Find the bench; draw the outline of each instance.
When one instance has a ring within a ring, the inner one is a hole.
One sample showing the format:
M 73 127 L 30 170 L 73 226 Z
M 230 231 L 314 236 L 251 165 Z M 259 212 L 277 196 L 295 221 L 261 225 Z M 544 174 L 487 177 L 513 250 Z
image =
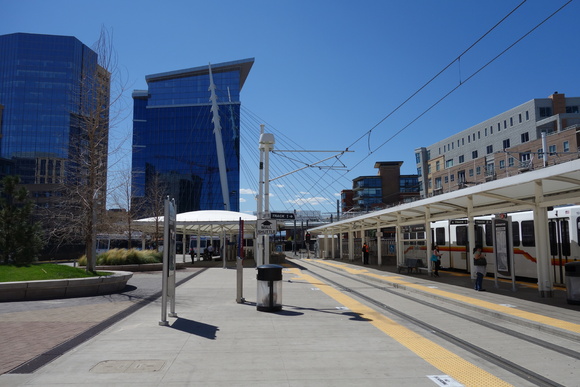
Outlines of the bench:
M 398 267 L 398 272 L 401 273 L 406 269 L 407 270 L 407 274 L 412 274 L 414 269 L 415 273 L 419 274 L 421 272 L 418 270 L 427 270 L 427 268 L 424 264 L 422 259 L 420 259 L 406 258 L 403 264 L 399 264 Z

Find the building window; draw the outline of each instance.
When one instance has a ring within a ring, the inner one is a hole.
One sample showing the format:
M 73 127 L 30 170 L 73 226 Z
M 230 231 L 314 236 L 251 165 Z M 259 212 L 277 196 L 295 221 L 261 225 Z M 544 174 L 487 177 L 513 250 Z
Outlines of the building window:
M 416 158 L 416 164 L 420 164 L 421 162 L 421 156 L 419 152 L 418 152 L 415 154 Z
M 473 169 L 469 169 L 469 176 L 472 177 L 474 176 L 474 170 Z
M 439 177 L 435 179 L 435 189 L 441 189 L 442 187 L 441 177 Z
M 464 161 L 464 155 L 460 155 L 459 158 L 459 163 L 463 163 Z
M 451 160 L 446 160 L 445 165 L 446 163 L 446 168 L 448 168 L 453 167 L 454 163 L 453 164 L 453 159 L 449 159 Z
M 551 155 L 555 155 L 557 151 L 557 149 L 556 145 L 550 145 L 549 148 L 549 154 Z
M 476 159 L 478 156 L 478 152 L 479 151 L 475 150 L 473 151 L 472 152 L 472 159 Z
M 485 128 L 484 129 L 484 136 L 487 136 L 488 135 L 487 131 L 488 131 L 487 127 Z
M 539 148 L 541 149 L 538 149 L 538 157 L 539 159 L 543 159 L 543 148 Z
M 526 121 L 530 120 L 529 119 L 529 113 L 527 110 L 525 113 L 526 117 Z
M 579 107 L 577 106 L 567 106 L 566 109 L 566 113 L 579 113 Z
M 524 143 L 529 141 L 529 133 L 527 132 L 521 134 L 521 142 Z
M 481 167 L 479 166 L 477 167 L 476 168 L 476 175 L 480 175 L 481 173 Z
M 461 141 L 462 143 L 462 147 L 464 144 L 464 138 L 462 138 Z
M 468 138 L 468 143 L 472 142 L 471 141 L 471 136 L 466 137 Z
M 417 171 L 418 176 L 422 176 L 422 169 L 423 168 L 419 167 L 418 166 Z
M 510 148 L 510 139 L 507 139 L 503 140 L 503 149 L 507 149 Z
M 439 171 L 440 169 L 440 161 L 436 161 L 436 171 Z
M 551 108 L 549 107 L 540 107 L 539 110 L 539 116 L 542 117 L 548 117 L 552 115 L 551 112 Z
M 489 154 L 493 153 L 493 145 L 488 145 L 486 149 L 488 155 Z
M 563 144 L 563 152 L 565 152 L 566 153 L 570 151 L 569 142 L 570 141 L 564 141 Z
M 454 174 L 451 174 L 450 177 L 450 181 L 453 182 L 454 182 L 455 178 L 454 180 Z
M 493 126 L 490 126 L 490 134 L 493 134 Z
M 505 160 L 500 160 L 499 163 L 499 168 L 501 169 L 505 169 Z
M 514 166 L 514 162 L 515 162 L 513 157 L 509 157 L 508 160 L 508 165 L 509 167 L 513 167 Z
M 499 122 L 498 121 L 497 128 L 498 132 L 501 131 L 501 127 Z
M 444 183 L 447 184 L 448 184 L 449 181 L 448 176 L 445 176 L 444 179 Z
M 507 127 L 507 122 L 505 119 L 503 122 L 503 128 L 506 129 Z
M 477 134 L 477 138 L 480 139 L 480 131 L 478 131 Z
M 520 154 L 520 161 L 525 162 L 525 161 L 529 161 L 531 158 L 531 156 L 529 152 L 525 152 Z
M 513 117 L 510 117 L 510 127 L 513 126 Z
M 522 115 L 521 112 L 518 116 L 519 123 L 522 123 Z

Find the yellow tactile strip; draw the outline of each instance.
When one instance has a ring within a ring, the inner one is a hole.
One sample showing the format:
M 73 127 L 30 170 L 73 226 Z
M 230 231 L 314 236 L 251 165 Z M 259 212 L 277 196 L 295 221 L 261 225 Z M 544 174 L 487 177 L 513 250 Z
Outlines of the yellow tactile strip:
M 298 280 L 304 280 L 316 285 L 319 289 L 342 305 L 348 308 L 362 318 L 368 319 L 371 324 L 395 340 L 433 366 L 465 386 L 510 386 L 512 385 L 469 362 L 459 356 L 411 330 L 399 324 L 380 313 L 362 304 L 332 287 L 309 275 L 301 273 L 299 269 L 290 269 L 289 272 L 299 277 Z
M 497 304 L 471 297 L 457 294 L 439 289 L 432 288 L 422 285 L 413 283 L 408 281 L 403 277 L 395 275 L 381 275 L 368 272 L 366 269 L 360 269 L 325 261 L 320 262 L 346 271 L 351 274 L 360 274 L 379 279 L 383 281 L 405 286 L 406 287 L 416 289 L 450 299 L 473 305 L 523 319 L 536 322 L 553 327 L 577 333 L 580 333 L 580 324 L 565 321 L 550 317 Z

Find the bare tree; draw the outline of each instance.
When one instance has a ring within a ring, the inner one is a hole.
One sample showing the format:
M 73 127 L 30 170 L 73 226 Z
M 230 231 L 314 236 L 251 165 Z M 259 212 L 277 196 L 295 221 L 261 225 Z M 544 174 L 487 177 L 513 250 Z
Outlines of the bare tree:
M 118 209 L 127 209 L 123 214 L 121 223 L 113 224 L 114 231 L 127 236 L 128 246 L 129 249 L 133 247 L 132 244 L 133 236 L 135 229 L 133 222 L 136 217 L 142 212 L 141 209 L 145 203 L 135 200 L 131 185 L 132 183 L 132 172 L 129 165 L 116 173 L 117 175 L 115 180 L 117 184 L 113 187 L 111 197 L 114 204 Z
M 52 228 L 52 238 L 56 237 L 59 241 L 83 241 L 87 258 L 86 271 L 94 272 L 96 264 L 96 234 L 107 229 L 103 221 L 106 210 L 108 157 L 109 153 L 109 130 L 120 117 L 122 108 L 118 108 L 125 88 L 122 82 L 116 78 L 115 83 L 112 88 L 113 75 L 118 74 L 116 58 L 109 32 L 102 27 L 100 36 L 92 50 L 98 55 L 98 64 L 84 66 L 78 88 L 72 97 L 77 99 L 79 110 L 71 113 L 72 121 L 69 142 L 69 158 L 66 163 L 64 175 L 61 180 L 60 200 L 57 206 L 53 206 L 51 214 Z
M 161 239 L 160 228 L 160 217 L 164 216 L 164 211 L 165 199 L 167 195 L 167 184 L 162 179 L 157 171 L 147 171 L 146 184 L 147 196 L 147 208 L 155 219 L 155 226 L 153 238 L 155 242 L 156 250 L 159 251 L 159 240 Z

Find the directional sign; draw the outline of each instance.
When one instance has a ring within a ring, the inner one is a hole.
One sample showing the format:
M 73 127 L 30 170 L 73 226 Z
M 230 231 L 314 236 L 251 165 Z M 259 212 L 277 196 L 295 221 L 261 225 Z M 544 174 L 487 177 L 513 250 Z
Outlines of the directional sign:
M 275 234 L 277 229 L 277 225 L 275 220 L 261 219 L 257 221 L 257 235 L 271 235 Z
M 282 219 L 286 220 L 291 219 L 289 220 L 295 219 L 294 213 L 270 213 L 270 218 L 273 219 Z

